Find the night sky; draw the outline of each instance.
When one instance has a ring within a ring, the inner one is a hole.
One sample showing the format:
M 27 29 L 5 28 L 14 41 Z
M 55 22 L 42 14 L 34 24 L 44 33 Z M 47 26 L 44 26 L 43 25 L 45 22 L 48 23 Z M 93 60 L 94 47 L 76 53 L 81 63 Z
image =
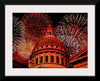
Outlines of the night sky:
M 60 19 L 61 21 L 61 18 L 67 13 L 46 13 L 50 18 L 52 21 L 52 27 L 56 27 L 57 25 L 57 23 Z M 24 17 L 24 13 L 13 13 L 13 16 L 15 16 L 21 19 L 22 17 L 23 15 Z
M 59 22 L 63 16 L 67 15 L 65 14 L 71 14 L 69 13 L 46 13 L 50 18 L 52 21 L 52 27 L 56 27 L 58 23 L 56 22 Z M 13 13 L 13 16 L 15 16 L 21 19 L 24 15 L 26 13 Z M 82 13 L 82 15 L 87 15 L 87 13 Z

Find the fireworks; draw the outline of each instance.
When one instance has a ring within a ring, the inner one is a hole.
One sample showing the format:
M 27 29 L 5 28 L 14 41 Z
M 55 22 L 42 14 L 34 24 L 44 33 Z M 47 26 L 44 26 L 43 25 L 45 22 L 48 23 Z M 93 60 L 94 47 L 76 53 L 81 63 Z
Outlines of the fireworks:
M 76 14 L 72 13 L 74 14 L 68 14 L 67 16 L 67 14 L 63 17 L 61 21 L 58 22 L 59 27 L 60 25 L 63 26 L 63 25 L 66 26 L 73 26 L 74 25 L 79 27 L 80 29 L 81 30 L 85 32 L 83 33 L 87 33 L 87 23 L 88 19 L 87 21 L 87 16 L 82 14 Z
M 21 32 L 20 31 L 21 22 L 18 18 L 14 16 L 13 19 L 13 43 L 15 41 L 22 36 Z
M 87 46 L 87 17 L 86 16 L 82 16 L 82 14 L 71 14 L 69 15 L 65 15 L 60 22 L 58 22 L 57 28 L 55 30 L 55 34 L 59 40 L 63 42 L 63 43 L 66 47 L 68 51 L 68 52 L 70 55 L 74 55 L 74 54 L 78 53 L 78 51 L 83 49 L 83 48 Z
M 27 63 L 27 61 L 29 58 L 32 53 L 32 51 L 34 48 L 35 42 L 38 40 L 42 39 L 45 34 L 46 30 L 46 28 L 50 25 L 52 25 L 52 21 L 51 21 L 49 16 L 47 14 L 39 13 L 27 13 L 22 17 L 21 22 L 18 18 L 14 16 L 13 19 L 13 49 L 14 57 L 16 57 L 16 61 L 17 59 L 20 63 L 22 59 L 25 60 L 26 60 L 25 63 Z M 87 15 L 79 14 L 66 14 L 58 23 L 57 27 L 54 29 L 54 33 L 59 40 L 64 44 L 67 49 L 67 53 L 70 55 L 73 55 L 77 53 L 81 50 L 87 46 Z M 17 55 L 16 53 L 17 51 Z
M 23 37 L 22 36 L 19 40 L 18 39 L 16 43 L 14 43 L 14 45 L 16 49 L 16 50 L 20 56 L 21 57 L 26 60 L 26 59 L 30 59 L 29 58 L 32 53 L 33 48 L 34 50 L 34 43 L 31 39 L 27 39 Z
M 36 40 L 41 39 L 45 33 L 46 27 L 48 27 L 49 24 L 53 24 L 52 23 L 49 17 L 47 16 L 49 15 L 38 13 L 27 13 L 29 14 L 25 14 L 22 19 L 21 24 L 21 32 L 25 35 L 27 35 L 27 37 L 31 35 L 35 41 Z
M 20 63 L 24 65 L 27 65 L 28 63 L 28 59 L 24 59 L 19 55 L 17 51 L 13 52 L 13 60 L 15 60 Z
M 27 13 L 26 15 L 25 13 L 21 20 L 20 22 L 19 19 L 14 16 L 13 19 L 13 41 L 14 39 L 13 46 L 13 52 L 17 51 L 19 55 L 20 56 L 25 59 L 28 59 L 34 47 L 34 42 L 42 38 L 42 37 L 45 33 L 46 27 L 48 27 L 49 24 L 52 24 L 50 18 L 49 19 L 48 15 L 39 13 Z

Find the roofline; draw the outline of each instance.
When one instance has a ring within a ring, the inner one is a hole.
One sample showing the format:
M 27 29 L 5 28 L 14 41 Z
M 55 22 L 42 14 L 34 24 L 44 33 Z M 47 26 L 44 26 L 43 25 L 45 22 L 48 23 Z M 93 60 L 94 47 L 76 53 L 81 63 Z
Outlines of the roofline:
M 88 48 L 86 47 L 82 50 L 81 50 L 76 54 L 69 59 L 70 60 L 71 60 L 75 57 L 80 54 L 82 54 L 88 50 Z

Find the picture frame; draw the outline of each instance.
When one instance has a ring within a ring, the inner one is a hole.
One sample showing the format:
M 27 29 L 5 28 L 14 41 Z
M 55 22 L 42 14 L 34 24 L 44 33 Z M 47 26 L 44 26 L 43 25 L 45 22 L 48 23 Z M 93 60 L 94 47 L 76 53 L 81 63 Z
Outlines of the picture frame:
M 64 76 L 66 75 L 62 76 L 63 75 L 56 76 L 58 75 L 52 76 L 43 76 L 39 75 L 35 76 L 5 76 L 5 67 L 6 69 L 5 62 L 5 50 L 6 46 L 5 48 L 6 45 L 5 40 L 6 42 L 5 33 L 5 25 L 6 27 L 5 22 L 5 13 L 6 15 L 5 6 L 8 5 L 94 5 L 96 10 L 96 16 L 95 16 L 97 21 L 98 17 L 97 19 L 98 14 L 97 11 L 99 8 L 99 0 L 90 0 L 92 1 L 85 0 L 81 1 L 77 0 L 65 0 L 67 1 L 63 0 L 61 0 L 55 1 L 57 0 L 52 0 L 48 1 L 44 0 L 40 1 L 42 0 L 36 0 L 38 1 L 34 0 L 36 1 L 30 0 L 23 0 L 25 1 L 17 0 L 13 1 L 15 0 L 5 0 L 7 1 L 3 0 L 1 1 L 0 2 L 0 11 L 1 9 L 0 18 L 2 19 L 1 22 L 1 27 L 2 29 L 1 34 L 2 36 L 1 43 L 2 41 L 1 46 L 2 46 L 1 49 L 2 49 L 0 57 L 0 66 L 1 64 L 0 69 L 0 80 L 5 79 L 12 79 L 9 77 L 24 77 L 22 78 L 27 77 L 74 77 L 72 76 Z M 85 75 L 81 77 L 95 77 L 96 75 L 96 59 L 95 61 L 95 76 L 90 76 L 92 75 L 85 76 Z M 96 51 L 95 53 L 95 60 L 96 58 Z M 82 76 L 77 76 L 73 75 L 76 77 L 80 77 Z M 95 26 L 95 31 L 96 29 L 96 24 Z

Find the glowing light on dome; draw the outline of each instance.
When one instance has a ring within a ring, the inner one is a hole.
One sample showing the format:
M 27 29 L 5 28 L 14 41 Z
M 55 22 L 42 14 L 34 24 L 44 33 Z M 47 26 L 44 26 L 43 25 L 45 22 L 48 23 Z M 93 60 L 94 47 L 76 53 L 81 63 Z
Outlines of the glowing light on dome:
M 80 50 L 84 49 L 87 45 L 87 16 L 83 16 L 82 14 L 73 14 L 67 15 L 67 14 L 60 20 L 62 21 L 59 21 L 57 26 L 54 32 L 58 39 L 65 45 L 68 50 L 68 53 L 71 55 L 73 55 L 79 52 L 79 50 Z

